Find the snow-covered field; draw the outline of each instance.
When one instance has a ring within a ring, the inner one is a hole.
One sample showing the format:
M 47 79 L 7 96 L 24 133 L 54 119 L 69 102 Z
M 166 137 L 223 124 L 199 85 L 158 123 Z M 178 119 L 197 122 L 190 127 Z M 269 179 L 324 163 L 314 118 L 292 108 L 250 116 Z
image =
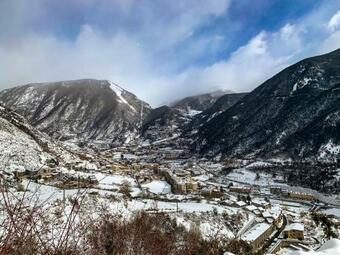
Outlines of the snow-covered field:
M 22 184 L 23 184 L 23 187 L 29 191 L 29 195 L 34 195 L 39 201 L 43 202 L 52 203 L 57 200 L 63 200 L 64 196 L 67 198 L 68 197 L 76 196 L 78 194 L 88 194 L 92 192 L 96 192 L 101 196 L 112 195 L 116 195 L 119 193 L 104 190 L 91 188 L 92 189 L 69 189 L 63 190 L 56 187 L 42 184 L 37 184 L 37 183 L 24 180 Z
M 112 174 L 107 174 L 99 172 L 93 172 L 87 173 L 79 171 L 72 170 L 68 170 L 64 168 L 62 171 L 63 173 L 73 175 L 71 176 L 87 178 L 90 177 L 95 177 L 99 183 L 98 188 L 106 190 L 109 190 L 116 189 L 125 182 L 129 184 L 132 187 L 136 187 L 137 185 L 136 181 L 130 176 L 126 175 Z
M 133 200 L 128 203 L 128 209 L 133 210 L 153 210 L 155 209 L 169 211 L 174 211 L 174 212 L 178 210 L 187 213 L 194 213 L 207 212 L 211 212 L 215 210 L 219 213 L 223 213 L 224 212 L 232 214 L 237 212 L 238 209 L 236 208 L 220 206 L 213 205 L 205 203 L 187 202 L 181 202 L 177 203 L 171 202 L 165 202 L 146 199 L 144 200 Z
M 255 162 L 250 164 L 245 167 L 248 169 L 249 169 L 257 167 L 267 167 L 273 165 L 270 163 L 261 161 L 257 161 Z
M 216 211 L 220 213 L 226 212 L 232 214 L 236 213 L 239 209 L 236 208 L 214 205 L 203 202 L 199 203 L 193 202 L 178 202 L 180 203 L 159 201 L 147 199 L 133 199 L 129 201 L 120 201 L 110 203 L 115 207 L 120 207 L 122 206 L 129 211 L 146 210 L 155 210 L 180 211 L 190 213 L 209 212 Z M 95 191 L 100 197 L 104 198 L 109 195 L 114 195 L 119 197 L 123 196 L 120 193 L 111 191 L 103 190 L 99 188 L 81 189 L 75 189 L 63 190 L 52 186 L 26 181 L 23 182 L 23 186 L 28 188 L 29 192 L 34 195 L 42 202 L 44 201 L 53 203 L 56 200 L 61 200 L 65 197 L 71 197 L 80 194 L 89 194 Z M 169 184 L 162 181 L 152 181 L 149 186 L 155 193 L 164 191 L 170 192 Z M 114 183 L 118 184 L 125 180 L 129 180 L 129 177 L 115 175 L 107 179 L 107 185 Z M 141 192 L 138 188 L 132 188 L 132 192 Z M 109 186 L 103 185 L 106 189 Z
M 340 253 L 340 240 L 338 239 L 332 239 L 323 244 L 317 251 L 310 251 L 306 252 L 297 250 L 288 249 L 282 250 L 284 251 L 279 254 L 282 255 L 339 255 Z
M 167 194 L 171 193 L 171 188 L 170 184 L 165 181 L 164 181 L 155 180 L 151 182 L 146 184 L 143 184 L 142 187 L 148 189 L 151 193 L 158 194 Z
M 267 186 L 276 185 L 275 179 L 273 179 L 272 175 L 266 174 L 267 173 L 258 172 L 244 168 L 240 168 L 242 169 L 237 169 L 232 171 L 231 173 L 227 175 L 227 178 L 231 181 L 240 182 L 238 183 L 245 184 L 263 186 Z M 257 180 L 257 172 L 259 177 Z
M 333 208 L 325 210 L 322 212 L 325 213 L 327 215 L 333 215 L 339 218 L 340 218 L 340 209 L 338 208 Z

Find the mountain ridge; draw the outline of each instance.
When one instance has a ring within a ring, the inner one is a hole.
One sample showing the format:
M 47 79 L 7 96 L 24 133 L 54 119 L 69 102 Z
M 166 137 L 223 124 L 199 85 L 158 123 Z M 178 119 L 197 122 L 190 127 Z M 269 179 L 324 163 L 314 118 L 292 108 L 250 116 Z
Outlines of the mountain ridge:
M 207 109 L 211 106 L 221 97 L 226 94 L 231 94 L 235 93 L 229 90 L 217 90 L 207 93 L 199 94 L 185 97 L 181 99 L 175 101 L 169 104 L 169 107 L 175 108 L 184 111 L 188 111 L 188 109 L 194 110 L 197 111 L 203 111 Z
M 141 115 L 141 108 L 143 104 L 143 111 L 147 114 L 152 108 L 146 103 L 141 101 L 133 94 L 123 89 L 114 83 L 107 80 L 83 79 L 81 80 L 64 81 L 58 82 L 29 84 L 8 89 L 0 92 L 0 102 L 22 115 L 26 117 L 33 126 L 57 139 L 79 141 L 102 141 L 107 143 L 118 142 L 122 142 L 134 138 L 137 134 L 139 127 Z
M 215 155 L 219 153 L 230 156 L 252 155 L 265 156 L 283 155 L 300 157 L 305 156 L 315 156 L 321 153 L 320 148 L 330 142 L 338 144 L 340 139 L 338 134 L 330 133 L 334 135 L 322 137 L 322 132 L 318 131 L 318 135 L 310 133 L 306 127 L 324 120 L 331 114 L 337 115 L 340 110 L 338 82 L 340 82 L 340 49 L 330 53 L 302 60 L 293 65 L 286 68 L 263 83 L 227 110 L 202 125 L 199 130 L 195 143 L 195 147 L 199 152 Z M 300 137 L 303 133 L 304 139 L 293 140 L 293 137 Z M 335 127 L 339 127 L 339 119 L 336 119 Z M 322 128 L 333 130 L 330 125 Z M 312 137 L 320 137 L 317 141 Z M 299 141 L 295 145 L 294 140 Z

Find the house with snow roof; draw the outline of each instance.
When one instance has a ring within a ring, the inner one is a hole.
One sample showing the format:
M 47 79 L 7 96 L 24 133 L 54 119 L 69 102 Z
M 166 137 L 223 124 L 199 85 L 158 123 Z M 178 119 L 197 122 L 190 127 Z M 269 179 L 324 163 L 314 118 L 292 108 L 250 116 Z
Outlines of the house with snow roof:
M 303 240 L 304 238 L 304 225 L 300 223 L 293 223 L 289 225 L 288 225 L 283 232 L 284 233 L 284 237 L 290 239 L 296 239 Z
M 273 224 L 269 224 L 265 222 L 261 223 L 256 224 L 241 236 L 242 240 L 247 242 L 251 245 L 252 249 L 252 253 L 255 253 L 259 251 L 263 246 L 266 242 L 267 240 L 272 234 L 275 230 L 275 226 Z

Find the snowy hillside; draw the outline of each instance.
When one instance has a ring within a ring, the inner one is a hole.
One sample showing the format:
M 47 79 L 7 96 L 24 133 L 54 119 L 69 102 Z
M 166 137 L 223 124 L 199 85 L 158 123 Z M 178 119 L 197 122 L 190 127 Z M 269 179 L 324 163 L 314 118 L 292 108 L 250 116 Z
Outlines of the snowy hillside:
M 69 152 L 50 140 L 48 137 L 29 125 L 21 116 L 1 106 L 0 107 L 0 170 L 6 172 L 31 170 L 32 171 L 37 170 L 42 166 L 48 163 L 52 159 L 56 162 L 67 160 L 71 160 L 79 158 L 76 155 Z
M 327 54 L 306 59 L 299 62 L 285 69 L 265 82 L 239 101 L 233 106 L 222 112 L 218 111 L 210 114 L 211 118 L 202 124 L 197 136 L 197 142 L 195 148 L 199 148 L 200 152 L 207 153 L 244 156 L 245 155 L 305 157 L 313 156 L 326 157 L 335 157 L 339 154 L 340 134 L 339 130 L 340 124 L 340 49 Z
M 142 112 L 146 115 L 151 109 L 149 105 L 141 101 L 134 95 L 115 84 L 106 80 L 88 80 L 65 81 L 52 83 L 30 84 L 9 89 L 0 92 L 0 102 L 27 118 L 30 123 L 41 131 L 45 132 L 54 138 L 62 140 L 67 140 L 77 142 L 87 142 L 91 141 L 111 143 L 114 142 L 126 142 L 134 138 L 139 127 Z
M 162 106 L 151 111 L 146 117 L 143 123 L 142 133 L 144 138 L 150 141 L 154 141 L 164 139 L 176 137 L 180 136 L 184 133 L 183 137 L 187 138 L 187 134 L 197 129 L 200 124 L 206 122 L 211 116 L 217 112 L 221 112 L 227 109 L 233 105 L 246 95 L 246 93 L 223 94 L 228 92 L 226 91 L 220 91 L 211 93 L 184 98 L 171 106 Z

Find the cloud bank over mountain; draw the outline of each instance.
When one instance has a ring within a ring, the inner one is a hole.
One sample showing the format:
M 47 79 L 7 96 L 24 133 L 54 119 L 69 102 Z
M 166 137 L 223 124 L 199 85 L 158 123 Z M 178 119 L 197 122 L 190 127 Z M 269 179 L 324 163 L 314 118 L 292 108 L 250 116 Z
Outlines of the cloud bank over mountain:
M 201 93 L 221 88 L 238 92 L 249 91 L 283 68 L 307 56 L 330 51 L 340 47 L 340 1 L 321 1 L 312 7 L 308 7 L 299 5 L 295 14 L 283 13 L 273 4 L 269 6 L 265 1 L 260 1 L 255 9 L 256 17 L 245 11 L 240 16 L 241 1 L 221 0 L 203 1 L 191 0 L 180 2 L 154 0 L 154 1 L 121 0 L 113 1 L 78 0 L 46 1 L 3 0 L 0 5 L 0 89 L 30 82 L 40 82 L 87 78 L 110 79 L 155 105 L 183 96 Z M 277 14 L 287 15 L 280 22 L 270 21 L 273 26 L 262 26 L 261 19 L 269 13 L 262 10 L 273 11 L 272 15 Z M 248 28 L 253 23 L 252 30 Z

